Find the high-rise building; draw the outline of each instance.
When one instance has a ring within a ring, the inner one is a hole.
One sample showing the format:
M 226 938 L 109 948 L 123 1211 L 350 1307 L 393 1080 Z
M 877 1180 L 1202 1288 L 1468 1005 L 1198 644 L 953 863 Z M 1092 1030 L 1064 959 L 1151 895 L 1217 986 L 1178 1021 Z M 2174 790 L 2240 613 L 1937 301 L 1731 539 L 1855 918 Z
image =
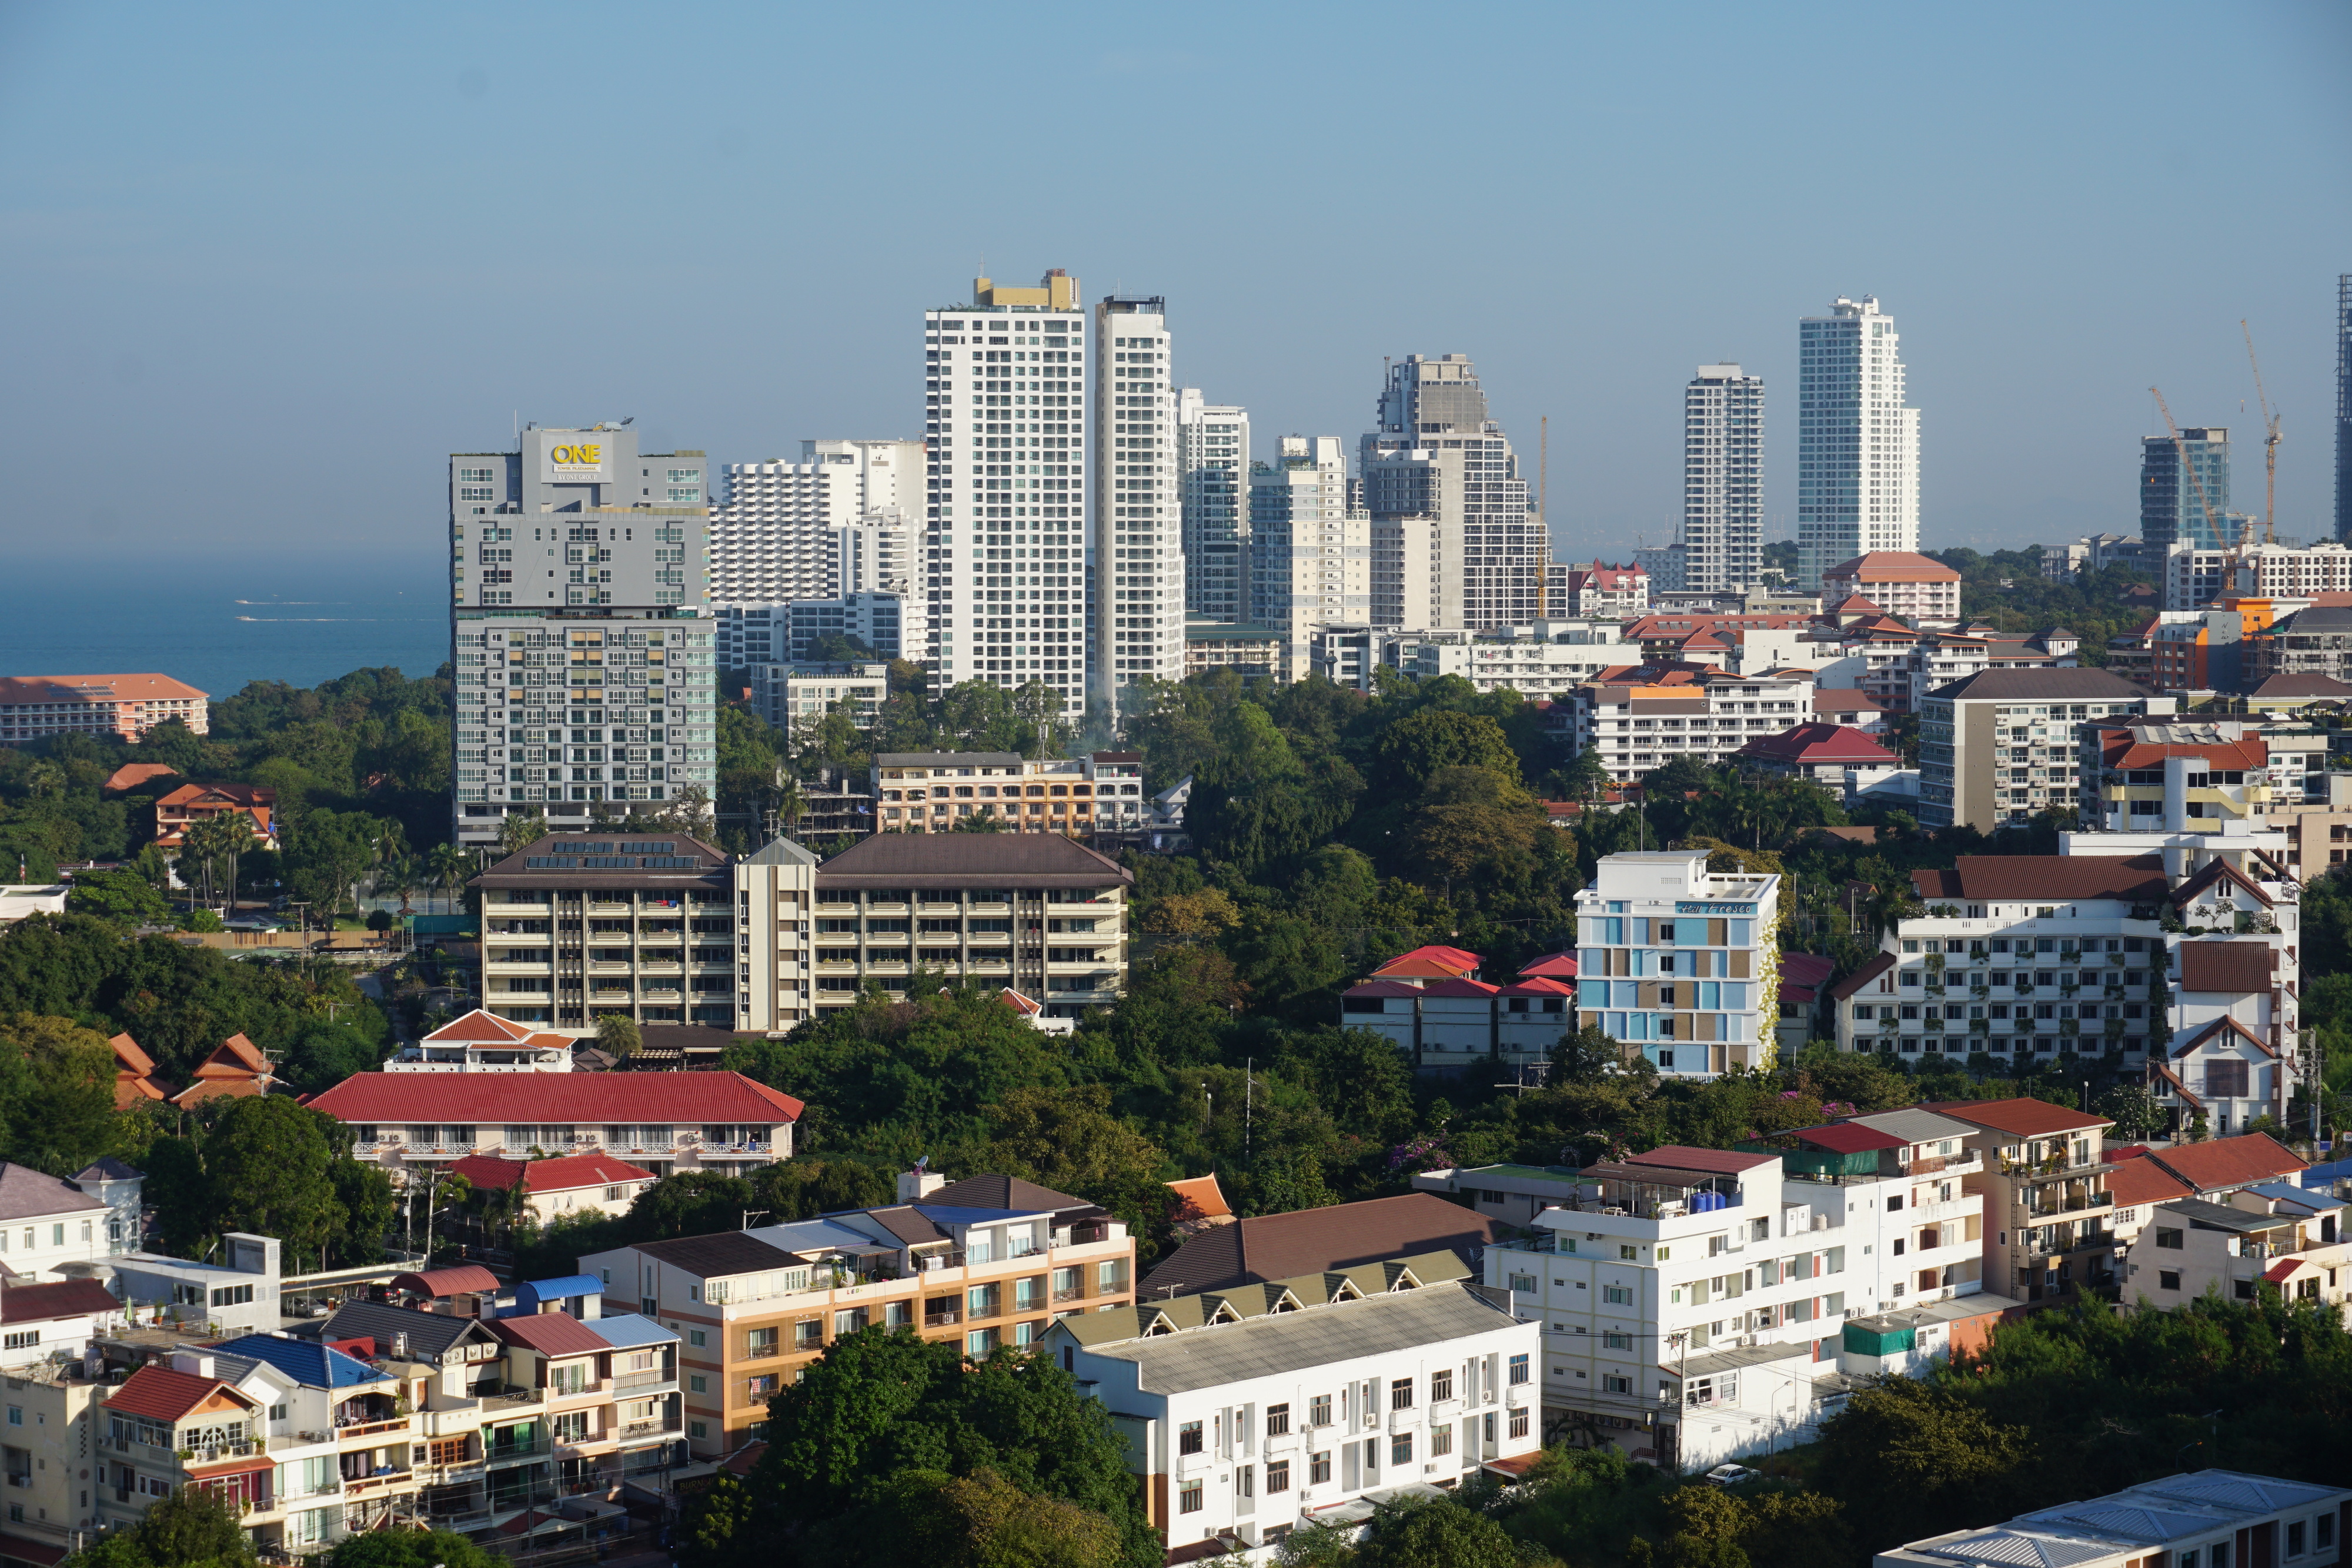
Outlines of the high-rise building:
M 2140 480 L 2141 536 L 2148 549 L 2160 555 L 2178 543 L 2206 550 L 2220 550 L 2235 542 L 2239 532 L 2229 513 L 2230 451 L 2227 429 L 2219 427 L 2193 427 L 2180 430 L 2178 444 L 2170 434 L 2144 438 Z
M 1349 481 L 1351 502 L 1349 515 L 1370 517 L 1371 558 L 1370 627 L 1429 629 L 1438 626 L 1435 591 L 1442 575 L 1437 519 L 1423 514 L 1374 517 L 1354 499 L 1364 493 L 1360 478 Z
M 1015 689 L 1034 680 L 1058 695 L 1066 715 L 1083 712 L 1089 665 L 1087 591 L 1091 537 L 1087 525 L 1085 322 L 1076 279 L 1055 268 L 1034 288 L 1008 287 L 977 278 L 971 306 L 930 309 L 925 314 L 926 433 L 930 450 L 923 539 L 923 602 L 929 619 L 927 650 L 938 690 L 974 679 Z
M 1919 411 L 1905 405 L 1905 374 L 1895 327 L 1872 296 L 1854 301 L 1841 296 L 1827 317 L 1801 320 L 1798 534 L 1798 587 L 1817 590 L 1825 568 L 1875 550 L 1917 551 L 1919 545 L 1918 480 Z
M 844 554 L 841 529 L 860 527 L 899 535 L 898 553 L 916 548 L 922 511 L 919 487 L 925 462 L 924 444 L 918 440 L 803 440 L 801 460 L 727 465 L 721 473 L 720 503 L 710 513 L 711 600 L 720 604 L 776 602 L 861 591 L 906 591 L 908 582 L 846 580 Z M 864 549 L 870 562 L 879 547 L 877 540 Z
M 1379 430 L 1360 437 L 1360 456 L 1367 508 L 1375 528 L 1406 518 L 1430 518 L 1436 549 L 1429 628 L 1481 628 L 1529 623 L 1541 614 L 1541 578 L 1550 553 L 1543 518 L 1530 510 L 1528 489 L 1499 423 L 1489 418 L 1486 400 L 1467 356 L 1450 354 L 1433 358 L 1416 354 L 1390 363 L 1379 408 Z
M 658 810 L 693 791 L 709 800 L 715 783 L 716 691 L 709 586 L 706 463 L 702 452 L 640 453 L 635 430 L 607 423 L 588 429 L 528 427 L 512 453 L 452 454 L 449 476 L 455 729 L 454 820 L 458 845 L 498 844 L 507 815 L 543 815 L 556 827 L 587 827 L 589 818 L 641 804 Z
M 1371 601 L 1371 522 L 1367 515 L 1348 511 L 1345 448 L 1339 437 L 1282 436 L 1276 462 L 1254 464 L 1250 477 L 1250 622 L 1283 633 L 1289 670 L 1304 671 L 1310 663 L 1311 629 L 1319 624 L 1360 622 L 1369 612 Z
M 1685 391 L 1685 500 L 1681 533 L 1685 590 L 1715 592 L 1759 581 L 1762 564 L 1761 468 L 1765 389 L 1761 378 L 1744 374 L 1738 364 L 1701 365 Z
M 1169 334 L 1163 298 L 1111 297 L 1096 307 L 1094 589 L 1097 628 L 1091 695 L 1105 706 L 1123 705 L 1125 690 L 1141 676 L 1181 681 L 1184 671 L 1184 568 Z
M 2352 543 L 2352 273 L 2340 274 L 2337 310 L 2338 323 L 2336 498 L 2335 502 L 2336 537 Z
M 1181 389 L 1176 406 L 1177 459 L 1187 616 L 1231 623 L 1245 615 L 1249 591 L 1246 486 L 1250 466 L 1250 435 L 1247 411 L 1237 405 L 1208 405 L 1198 389 Z

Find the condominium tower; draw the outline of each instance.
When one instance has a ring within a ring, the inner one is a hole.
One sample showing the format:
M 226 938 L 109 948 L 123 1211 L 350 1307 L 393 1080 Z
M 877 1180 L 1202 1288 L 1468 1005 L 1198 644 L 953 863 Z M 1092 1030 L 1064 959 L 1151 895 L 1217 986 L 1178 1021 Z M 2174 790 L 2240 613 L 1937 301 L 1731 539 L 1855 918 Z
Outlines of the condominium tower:
M 1871 296 L 1857 301 L 1840 297 L 1828 316 L 1801 321 L 1798 532 L 1800 587 L 1817 589 L 1825 568 L 1876 550 L 1918 550 L 1918 411 L 1905 405 L 1905 377 L 1895 327 Z
M 2228 431 L 2221 427 L 2193 427 L 2180 430 L 2177 440 L 2170 434 L 2143 438 L 2140 485 L 2141 536 L 2150 552 L 2159 555 L 2177 544 L 2191 545 L 2201 550 L 2219 550 L 2235 543 L 2239 531 L 2229 512 L 2231 466 Z
M 508 814 L 543 815 L 554 825 L 585 826 L 592 814 L 643 805 L 656 810 L 693 792 L 708 801 L 715 781 L 716 687 L 708 594 L 706 465 L 702 452 L 640 453 L 635 431 L 605 423 L 588 429 L 528 427 L 512 452 L 453 454 L 449 460 L 453 668 L 455 673 L 453 814 L 458 845 L 498 844 Z
M 1765 389 L 1761 378 L 1744 374 L 1738 364 L 1701 365 L 1685 392 L 1685 501 L 1681 534 L 1683 588 L 1711 592 L 1759 581 L 1762 561 L 1761 465 Z
M 2338 336 L 2336 373 L 2337 388 L 2335 517 L 2335 537 L 2352 543 L 2352 273 L 2339 275 L 2337 311 Z
M 782 460 L 727 465 L 720 474 L 719 499 L 710 513 L 710 600 L 720 604 L 773 603 L 886 589 L 882 577 L 905 576 L 907 552 L 919 547 L 925 444 L 913 440 L 805 440 L 798 462 Z M 900 580 L 887 591 L 901 591 L 908 585 Z
M 1013 689 L 1037 681 L 1058 695 L 1066 714 L 1083 712 L 1089 664 L 1087 597 L 1089 535 L 1085 488 L 1085 322 L 1076 278 L 1055 268 L 1034 288 L 1006 287 L 977 278 L 971 305 L 925 312 L 926 435 L 930 448 L 924 513 L 922 598 L 931 620 L 925 648 L 937 690 L 976 679 Z
M 1417 569 L 1420 538 L 1408 523 L 1426 517 L 1434 570 L 1429 595 L 1431 628 L 1476 628 L 1524 624 L 1542 614 L 1540 579 L 1550 554 L 1543 518 L 1530 510 L 1528 487 L 1499 423 L 1489 418 L 1486 400 L 1467 356 L 1452 354 L 1391 361 L 1378 407 L 1379 429 L 1360 438 L 1359 459 L 1376 542 L 1395 563 Z
M 1185 579 L 1169 333 L 1162 298 L 1115 297 L 1102 298 L 1096 307 L 1094 589 L 1096 652 L 1090 695 L 1107 706 L 1124 706 L 1129 689 L 1139 677 L 1181 680 L 1184 673 Z
M 1185 388 L 1179 392 L 1175 415 L 1186 614 L 1230 624 L 1244 618 L 1248 601 L 1246 487 L 1250 464 L 1250 435 L 1247 411 L 1237 405 L 1208 405 L 1198 389 Z
M 1312 630 L 1316 625 L 1361 622 L 1370 610 L 1370 518 L 1347 507 L 1349 487 L 1344 446 L 1338 436 L 1282 436 L 1276 463 L 1253 465 L 1250 480 L 1250 621 L 1283 633 L 1290 671 L 1304 671 L 1309 664 Z

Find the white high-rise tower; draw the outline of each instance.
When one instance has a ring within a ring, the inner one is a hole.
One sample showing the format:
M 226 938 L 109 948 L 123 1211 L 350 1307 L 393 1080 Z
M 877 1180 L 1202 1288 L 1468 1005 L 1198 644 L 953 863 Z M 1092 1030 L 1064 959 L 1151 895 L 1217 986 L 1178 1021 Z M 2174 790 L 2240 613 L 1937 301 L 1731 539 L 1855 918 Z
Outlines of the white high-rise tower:
M 1198 389 L 1181 389 L 1176 407 L 1177 455 L 1187 615 L 1230 624 L 1247 615 L 1249 593 L 1247 488 L 1251 448 L 1247 410 L 1237 405 L 1208 405 Z
M 1360 440 L 1360 463 L 1377 549 L 1391 560 L 1419 556 L 1417 545 L 1397 543 L 1402 534 L 1419 535 L 1424 518 L 1435 549 L 1427 593 L 1433 627 L 1474 629 L 1526 624 L 1543 613 L 1539 584 L 1550 553 L 1543 518 L 1530 509 L 1528 489 L 1499 423 L 1492 420 L 1474 367 L 1465 355 L 1412 356 L 1389 363 L 1379 407 L 1380 429 Z M 1376 598 L 1393 604 L 1392 570 L 1377 570 Z
M 1182 553 L 1170 340 L 1161 298 L 1107 297 L 1096 307 L 1094 590 L 1097 649 L 1090 695 L 1108 706 L 1124 703 L 1126 690 L 1140 676 L 1179 681 L 1184 674 L 1185 566 Z
M 1743 374 L 1738 364 L 1701 365 L 1685 392 L 1685 503 L 1681 535 L 1683 588 L 1710 593 L 1759 581 L 1762 565 L 1761 470 L 1764 392 L 1762 379 Z
M 1085 484 L 1085 322 L 1076 279 L 1056 268 L 1035 288 L 1003 287 L 978 278 L 971 306 L 928 310 L 925 319 L 926 432 L 929 450 L 921 566 L 930 630 L 925 648 L 937 690 L 976 679 L 1014 689 L 1038 681 L 1059 695 L 1065 714 L 1081 714 L 1087 698 L 1088 533 Z
M 1857 302 L 1841 296 L 1828 316 L 1801 321 L 1798 533 L 1800 587 L 1818 589 L 1824 569 L 1872 551 L 1918 550 L 1918 411 L 1905 405 L 1905 381 L 1895 325 L 1869 296 Z

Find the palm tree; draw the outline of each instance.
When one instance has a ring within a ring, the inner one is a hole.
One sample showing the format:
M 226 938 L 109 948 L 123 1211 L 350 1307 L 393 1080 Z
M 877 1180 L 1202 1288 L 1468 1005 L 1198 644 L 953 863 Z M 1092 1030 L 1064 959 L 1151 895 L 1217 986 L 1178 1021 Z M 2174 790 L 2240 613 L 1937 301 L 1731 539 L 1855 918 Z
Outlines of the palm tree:
M 250 819 L 244 810 L 237 810 L 222 814 L 213 820 L 219 824 L 218 853 L 225 855 L 227 861 L 227 904 L 233 911 L 236 903 L 238 858 L 250 849 L 256 841 Z
M 467 866 L 465 854 L 453 841 L 434 845 L 425 860 L 425 873 L 430 882 L 444 892 L 445 914 L 453 913 L 454 888 L 466 880 Z

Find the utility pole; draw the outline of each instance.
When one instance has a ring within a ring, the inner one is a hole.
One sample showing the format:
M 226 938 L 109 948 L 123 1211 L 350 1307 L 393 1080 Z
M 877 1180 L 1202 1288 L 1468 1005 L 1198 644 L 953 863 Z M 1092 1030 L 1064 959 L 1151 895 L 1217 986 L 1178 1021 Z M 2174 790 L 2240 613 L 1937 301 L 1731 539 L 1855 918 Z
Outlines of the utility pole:
M 1245 1107 L 1244 1128 L 1244 1161 L 1246 1165 L 1250 1155 L 1251 1129 L 1254 1108 L 1254 1057 L 1245 1057 Z

